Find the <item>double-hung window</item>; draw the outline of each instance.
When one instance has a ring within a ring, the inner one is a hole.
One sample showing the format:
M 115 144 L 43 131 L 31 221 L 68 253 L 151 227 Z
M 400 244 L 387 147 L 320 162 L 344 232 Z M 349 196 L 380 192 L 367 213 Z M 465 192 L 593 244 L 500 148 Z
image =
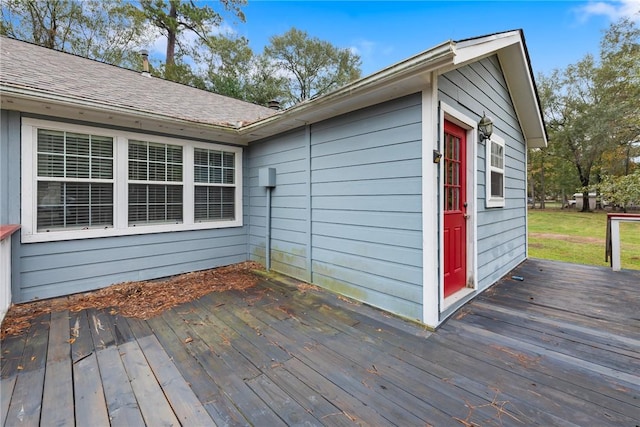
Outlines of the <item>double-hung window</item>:
M 505 207 L 505 144 L 502 138 L 494 134 L 491 138 L 485 141 L 486 147 L 486 184 L 485 188 L 486 194 L 486 207 Z
M 231 152 L 198 148 L 194 149 L 194 179 L 195 183 L 194 194 L 194 221 L 235 220 L 235 153 Z
M 49 129 L 38 129 L 36 141 L 37 152 L 36 167 L 36 228 L 40 233 L 55 230 L 65 230 L 112 227 L 114 223 L 113 210 L 114 199 L 113 138 L 94 134 L 71 132 Z
M 128 145 L 128 225 L 167 223 L 183 223 L 183 147 L 178 145 L 165 144 L 134 140 L 129 140 Z
M 242 148 L 238 147 L 116 130 L 28 118 L 22 118 L 22 242 L 34 242 L 64 240 L 242 226 Z

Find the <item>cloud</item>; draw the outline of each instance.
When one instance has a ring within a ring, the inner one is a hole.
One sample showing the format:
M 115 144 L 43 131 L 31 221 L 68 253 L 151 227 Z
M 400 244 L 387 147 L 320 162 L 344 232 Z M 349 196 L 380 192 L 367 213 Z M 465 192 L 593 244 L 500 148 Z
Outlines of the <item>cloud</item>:
M 622 18 L 629 18 L 636 22 L 640 22 L 640 0 L 623 0 L 619 1 L 590 1 L 584 6 L 579 9 L 582 21 L 586 21 L 593 16 L 603 16 L 607 17 L 612 21 L 616 21 Z
M 377 42 L 364 39 L 357 39 L 347 48 L 353 53 L 359 55 L 362 60 L 362 69 L 364 76 L 383 68 L 387 62 L 388 57 L 392 56 L 395 52 L 394 46 L 388 45 L 384 46 Z

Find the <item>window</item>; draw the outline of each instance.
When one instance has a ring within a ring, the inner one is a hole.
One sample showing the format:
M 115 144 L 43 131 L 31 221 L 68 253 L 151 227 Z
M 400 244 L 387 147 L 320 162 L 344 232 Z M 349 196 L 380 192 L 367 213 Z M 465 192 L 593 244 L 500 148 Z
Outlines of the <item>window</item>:
M 486 195 L 486 207 L 505 207 L 505 144 L 503 139 L 494 134 L 490 139 L 485 141 L 486 147 L 486 183 L 485 187 Z
M 242 226 L 242 148 L 77 125 L 27 118 L 22 119 L 22 242 L 49 241 Z
M 235 175 L 235 153 L 196 148 L 194 152 L 194 179 L 195 183 L 194 214 L 196 221 L 226 220 L 235 220 L 235 191 L 234 187 Z
M 183 188 L 182 183 L 183 151 L 181 146 L 129 140 L 128 149 L 128 175 L 129 179 L 128 192 L 128 221 L 130 225 L 161 223 L 181 223 L 183 219 Z
M 113 227 L 113 138 L 95 135 L 46 129 L 37 129 L 37 173 L 36 196 L 37 202 L 36 229 L 42 231 L 99 227 Z

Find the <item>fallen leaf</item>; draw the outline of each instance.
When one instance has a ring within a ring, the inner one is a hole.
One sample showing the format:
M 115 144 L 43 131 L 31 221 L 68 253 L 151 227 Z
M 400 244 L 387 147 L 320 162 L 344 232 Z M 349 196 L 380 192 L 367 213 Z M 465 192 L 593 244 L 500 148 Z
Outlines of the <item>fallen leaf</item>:
M 120 283 L 94 291 L 40 301 L 12 305 L 5 316 L 0 333 L 0 338 L 21 334 L 30 328 L 32 324 L 40 316 L 54 312 L 66 310 L 77 312 L 90 308 L 104 310 L 111 315 L 118 314 L 129 318 L 148 319 L 180 304 L 194 300 L 212 292 L 222 292 L 232 290 L 244 291 L 255 286 L 259 281 L 259 277 L 252 271 L 264 269 L 260 264 L 253 262 L 245 262 L 223 267 L 189 273 L 158 280 Z M 77 327 L 71 328 L 79 333 L 80 325 L 76 322 Z M 98 332 L 102 328 L 94 322 Z M 225 304 L 220 302 L 217 307 Z
M 189 337 L 188 337 L 183 341 L 186 343 L 191 343 L 193 340 L 193 338 Z

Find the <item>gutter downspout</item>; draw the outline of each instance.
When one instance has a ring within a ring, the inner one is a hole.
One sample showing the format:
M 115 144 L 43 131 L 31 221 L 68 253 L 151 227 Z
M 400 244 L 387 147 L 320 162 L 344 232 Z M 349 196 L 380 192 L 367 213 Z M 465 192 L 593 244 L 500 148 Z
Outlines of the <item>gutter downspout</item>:
M 267 186 L 266 201 L 266 228 L 265 245 L 265 249 L 266 265 L 265 266 L 267 271 L 270 271 L 271 265 L 271 192 L 272 188 Z
M 276 176 L 276 168 L 260 168 L 258 176 L 258 186 L 266 188 L 266 211 L 265 216 L 266 220 L 265 245 L 265 267 L 267 271 L 270 271 L 271 265 L 271 200 L 272 190 L 275 186 Z

